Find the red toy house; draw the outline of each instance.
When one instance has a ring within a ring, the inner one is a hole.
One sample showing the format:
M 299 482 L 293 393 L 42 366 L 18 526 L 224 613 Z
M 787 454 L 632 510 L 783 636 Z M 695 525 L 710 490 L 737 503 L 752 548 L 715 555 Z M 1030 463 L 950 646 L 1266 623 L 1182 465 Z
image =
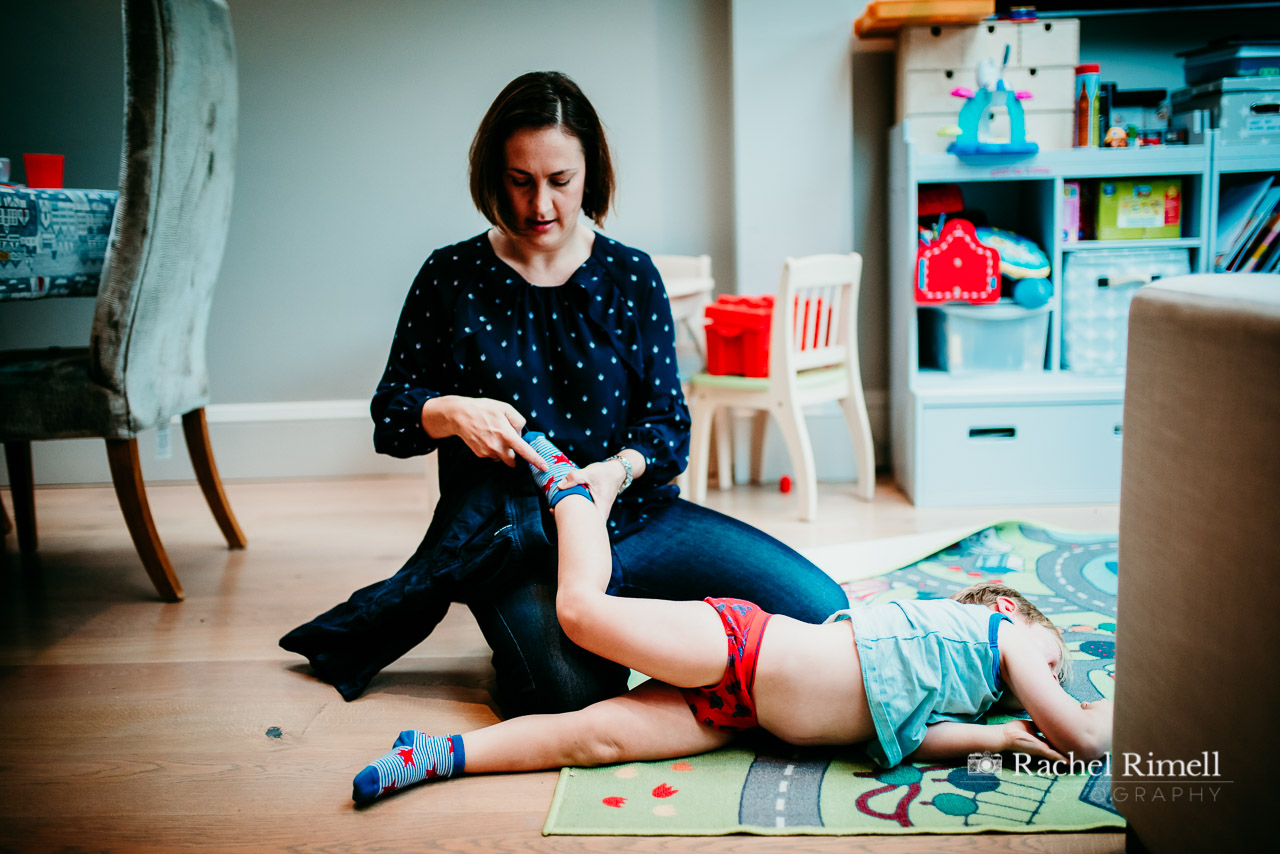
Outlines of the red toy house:
M 1000 257 L 998 251 L 979 242 L 972 224 L 964 219 L 952 219 L 945 223 L 940 236 L 918 249 L 915 300 L 917 304 L 931 304 L 960 301 L 976 304 L 993 303 L 1000 298 Z

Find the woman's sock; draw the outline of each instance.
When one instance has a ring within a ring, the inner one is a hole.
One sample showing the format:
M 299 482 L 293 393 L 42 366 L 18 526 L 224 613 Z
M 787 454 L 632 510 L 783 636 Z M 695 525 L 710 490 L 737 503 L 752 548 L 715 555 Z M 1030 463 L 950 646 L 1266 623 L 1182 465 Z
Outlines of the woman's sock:
M 353 798 L 356 803 L 365 804 L 383 796 L 423 781 L 460 775 L 464 772 L 466 756 L 461 735 L 433 736 L 417 731 L 401 731 L 391 751 L 364 768 L 353 780 Z
M 562 488 L 558 485 L 565 476 L 578 467 L 571 461 L 542 433 L 531 431 L 522 437 L 549 465 L 548 471 L 542 472 L 529 463 L 530 469 L 536 482 L 546 496 L 550 507 L 554 507 L 564 496 L 571 494 L 580 494 L 592 500 L 590 492 L 585 485 L 576 485 Z

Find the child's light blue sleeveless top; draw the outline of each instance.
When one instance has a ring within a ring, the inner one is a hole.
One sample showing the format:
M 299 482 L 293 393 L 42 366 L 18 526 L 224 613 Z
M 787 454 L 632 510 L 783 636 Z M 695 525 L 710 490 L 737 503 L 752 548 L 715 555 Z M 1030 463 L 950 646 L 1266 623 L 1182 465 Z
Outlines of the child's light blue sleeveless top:
M 894 602 L 845 610 L 833 614 L 826 622 L 850 619 L 855 636 L 867 698 L 878 737 L 866 745 L 869 756 L 884 767 L 893 767 L 922 744 L 927 726 L 942 721 L 974 722 L 998 699 L 1004 687 L 999 676 L 998 630 L 1000 622 L 1010 619 L 981 605 L 961 603 L 948 599 Z

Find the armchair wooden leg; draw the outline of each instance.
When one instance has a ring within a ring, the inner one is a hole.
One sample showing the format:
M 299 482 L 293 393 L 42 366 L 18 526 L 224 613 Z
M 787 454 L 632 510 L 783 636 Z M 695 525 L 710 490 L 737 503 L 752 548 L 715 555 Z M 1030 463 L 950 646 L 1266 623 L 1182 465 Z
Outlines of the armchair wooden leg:
M 14 518 L 18 536 L 19 551 L 23 554 L 34 554 L 37 550 L 37 538 L 31 446 L 30 441 L 10 441 L 5 443 L 5 455 L 9 474 L 11 494 L 14 506 Z
M 181 601 L 184 597 L 183 589 L 172 567 L 156 530 L 147 500 L 136 439 L 119 440 L 107 439 L 106 443 L 110 468 L 117 497 L 136 549 L 160 597 L 167 601 Z
M 222 486 L 212 451 L 204 408 L 199 408 L 185 414 L 182 420 L 185 439 L 194 470 L 207 502 L 227 542 L 229 549 L 245 548 L 247 542 L 230 507 Z

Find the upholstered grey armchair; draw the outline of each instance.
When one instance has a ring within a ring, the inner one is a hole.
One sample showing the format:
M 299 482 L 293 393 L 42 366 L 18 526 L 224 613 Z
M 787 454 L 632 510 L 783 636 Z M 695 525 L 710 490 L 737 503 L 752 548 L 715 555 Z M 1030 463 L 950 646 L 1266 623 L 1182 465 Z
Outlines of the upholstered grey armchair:
M 204 409 L 209 400 L 205 355 L 207 322 L 226 237 L 231 206 L 237 113 L 236 60 L 229 14 L 225 0 L 124 0 L 123 11 L 125 46 L 124 144 L 119 192 L 88 348 L 0 353 L 0 440 L 5 444 L 20 549 L 27 554 L 37 549 L 30 443 L 34 440 L 92 437 L 105 438 L 114 486 L 135 546 L 161 598 L 182 600 L 184 592 L 161 543 L 148 506 L 135 437 L 180 415 L 194 470 L 229 547 L 242 548 L 246 542 L 226 500 L 211 451 Z

